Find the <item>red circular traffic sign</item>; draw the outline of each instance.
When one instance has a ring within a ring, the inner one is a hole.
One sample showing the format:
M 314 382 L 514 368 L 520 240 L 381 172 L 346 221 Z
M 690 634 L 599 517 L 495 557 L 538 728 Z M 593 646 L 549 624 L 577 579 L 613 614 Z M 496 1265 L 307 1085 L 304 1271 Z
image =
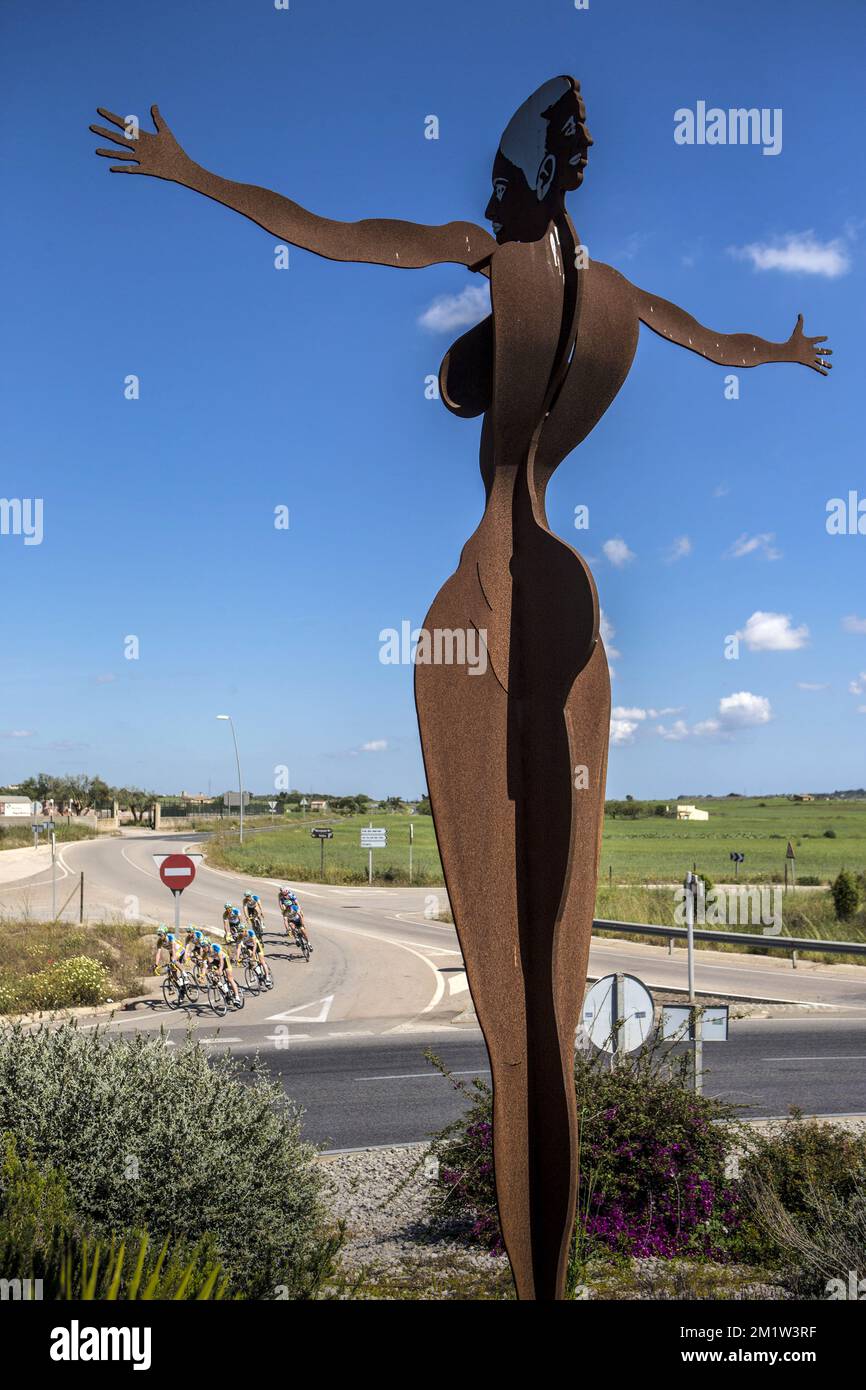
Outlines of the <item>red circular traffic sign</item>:
M 159 866 L 159 874 L 162 881 L 173 893 L 179 893 L 192 883 L 195 876 L 196 870 L 194 861 L 186 855 L 180 854 L 171 854 L 166 857 Z

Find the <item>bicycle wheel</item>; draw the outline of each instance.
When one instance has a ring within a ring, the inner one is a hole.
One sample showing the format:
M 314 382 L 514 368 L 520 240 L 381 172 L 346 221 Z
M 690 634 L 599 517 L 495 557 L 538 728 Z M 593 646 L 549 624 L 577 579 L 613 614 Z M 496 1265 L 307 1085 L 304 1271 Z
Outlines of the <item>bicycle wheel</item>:
M 199 998 L 199 984 L 193 972 L 187 971 L 184 974 L 185 994 L 188 1001 L 193 1004 L 197 1003 Z
M 299 939 L 299 943 L 306 963 L 309 963 L 311 952 L 311 948 L 308 940 L 305 935 L 301 934 Z
M 259 994 L 260 983 L 255 969 L 252 965 L 248 964 L 244 968 L 244 979 L 246 988 L 253 994 Z
M 208 1002 L 214 1013 L 221 1017 L 225 1016 L 227 1009 L 227 1003 L 218 985 L 209 983 L 207 988 L 208 998 Z
M 180 1003 L 179 992 L 173 976 L 167 975 L 163 978 L 162 985 L 162 991 L 165 1003 L 169 1008 L 174 1009 L 178 1008 Z

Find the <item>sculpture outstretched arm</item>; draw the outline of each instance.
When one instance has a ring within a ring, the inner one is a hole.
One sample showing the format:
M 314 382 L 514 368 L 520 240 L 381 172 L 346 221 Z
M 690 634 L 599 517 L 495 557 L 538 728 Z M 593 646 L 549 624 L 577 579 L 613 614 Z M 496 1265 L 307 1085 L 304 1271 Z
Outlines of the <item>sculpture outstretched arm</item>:
M 826 336 L 810 337 L 803 334 L 803 314 L 799 315 L 789 340 L 779 343 L 771 342 L 750 334 L 723 334 L 703 326 L 684 310 L 673 304 L 636 287 L 632 287 L 640 320 L 660 336 L 694 352 L 717 364 L 739 368 L 752 367 L 769 363 L 798 363 L 812 368 L 826 376 L 833 365 L 825 359 L 833 353 L 831 349 L 815 345 L 826 341 Z
M 496 242 L 486 231 L 468 222 L 454 222 L 435 227 L 398 220 L 364 220 L 352 223 L 336 221 L 315 215 L 284 196 L 257 186 L 230 181 L 204 169 L 188 157 L 156 107 L 150 109 L 156 132 L 139 131 L 136 139 L 127 137 L 125 119 L 101 107 L 99 114 L 120 130 L 92 124 L 90 130 L 113 143 L 114 148 L 97 148 L 97 155 L 117 160 L 110 173 L 144 174 L 181 184 L 240 213 L 282 241 L 332 260 L 371 263 L 406 268 L 419 268 L 437 263 L 452 262 L 479 269 L 496 248 Z

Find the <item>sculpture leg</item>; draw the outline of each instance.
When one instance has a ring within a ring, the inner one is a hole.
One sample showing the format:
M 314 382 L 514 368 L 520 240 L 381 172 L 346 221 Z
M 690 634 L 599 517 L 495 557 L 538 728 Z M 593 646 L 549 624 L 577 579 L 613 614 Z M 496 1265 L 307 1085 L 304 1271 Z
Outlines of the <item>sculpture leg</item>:
M 477 676 L 458 666 L 417 666 L 416 698 L 429 790 L 446 882 L 472 994 L 490 1057 L 494 1097 L 494 1163 L 501 1227 L 520 1299 L 561 1297 L 576 1202 L 576 1129 L 573 1075 L 573 1044 L 583 993 L 593 910 L 609 713 L 609 683 L 601 643 L 564 697 L 529 701 L 505 692 L 491 669 Z M 445 586 L 426 621 L 427 630 L 462 626 L 458 613 L 466 613 L 452 586 Z M 591 770 L 591 786 L 576 790 L 572 770 L 580 762 Z

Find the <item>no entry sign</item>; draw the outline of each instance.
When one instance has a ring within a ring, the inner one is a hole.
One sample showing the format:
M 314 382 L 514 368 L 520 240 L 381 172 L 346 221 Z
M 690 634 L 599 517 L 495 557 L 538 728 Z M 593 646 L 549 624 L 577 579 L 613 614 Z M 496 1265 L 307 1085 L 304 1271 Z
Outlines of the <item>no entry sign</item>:
M 159 867 L 159 872 L 162 882 L 175 894 L 182 892 L 185 888 L 191 884 L 195 876 L 196 868 L 193 859 L 183 854 L 173 854 L 165 857 Z

